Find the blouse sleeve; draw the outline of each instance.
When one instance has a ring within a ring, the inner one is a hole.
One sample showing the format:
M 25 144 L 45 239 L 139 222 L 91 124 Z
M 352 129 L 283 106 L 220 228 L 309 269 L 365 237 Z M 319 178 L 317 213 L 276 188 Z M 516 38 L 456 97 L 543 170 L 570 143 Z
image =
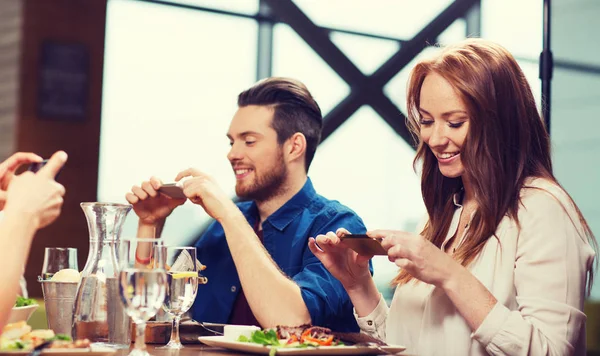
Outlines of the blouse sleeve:
M 370 336 L 377 338 L 381 340 L 386 340 L 386 320 L 388 315 L 389 309 L 383 296 L 380 293 L 380 300 L 378 304 L 374 310 L 368 315 L 364 317 L 358 317 L 354 309 L 354 315 L 357 321 L 359 327 L 362 332 Z
M 556 196 L 538 189 L 523 198 L 519 215 L 520 229 L 517 246 L 517 252 L 514 269 L 514 278 L 517 306 L 517 310 L 511 310 L 498 302 L 480 326 L 471 336 L 482 344 L 490 355 L 572 355 L 584 328 L 586 317 L 581 310 L 585 294 L 587 276 L 594 254 L 585 237 L 580 233 L 581 227 L 571 204 L 561 204 Z

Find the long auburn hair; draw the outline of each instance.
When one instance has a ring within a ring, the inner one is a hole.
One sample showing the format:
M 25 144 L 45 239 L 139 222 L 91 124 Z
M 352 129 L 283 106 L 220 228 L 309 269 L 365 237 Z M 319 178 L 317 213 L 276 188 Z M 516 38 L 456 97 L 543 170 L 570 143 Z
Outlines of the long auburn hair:
M 507 50 L 495 43 L 479 39 L 469 39 L 458 44 L 447 47 L 435 57 L 418 63 L 411 73 L 408 85 L 407 101 L 409 126 L 414 136 L 419 138 L 420 126 L 420 91 L 425 78 L 429 73 L 436 73 L 448 81 L 462 100 L 469 115 L 469 130 L 461 151 L 462 163 L 473 187 L 477 208 L 466 237 L 453 257 L 464 266 L 469 265 L 480 253 L 488 239 L 494 236 L 500 221 L 506 216 L 515 220 L 518 226 L 518 211 L 521 190 L 527 178 L 544 178 L 560 186 L 552 172 L 549 137 L 537 108 L 529 85 L 517 62 Z M 421 189 L 429 220 L 420 234 L 440 248 L 446 238 L 455 208 L 452 197 L 462 189 L 462 178 L 448 178 L 441 175 L 436 158 L 428 146 L 420 138 L 414 164 L 422 164 Z M 569 196 L 590 243 L 597 251 L 597 244 L 592 232 L 576 205 Z M 402 269 L 392 283 L 403 284 L 409 282 L 413 277 Z M 593 279 L 593 270 L 588 277 L 588 291 Z

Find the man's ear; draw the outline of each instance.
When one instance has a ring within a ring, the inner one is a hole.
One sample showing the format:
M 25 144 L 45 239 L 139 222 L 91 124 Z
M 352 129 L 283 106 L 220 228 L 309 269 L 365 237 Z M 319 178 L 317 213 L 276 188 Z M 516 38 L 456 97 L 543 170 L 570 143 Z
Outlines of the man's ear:
M 306 150 L 306 145 L 307 145 L 305 136 L 301 133 L 298 132 L 294 134 L 286 141 L 285 148 L 288 163 L 300 159 L 304 162 L 303 160 Z

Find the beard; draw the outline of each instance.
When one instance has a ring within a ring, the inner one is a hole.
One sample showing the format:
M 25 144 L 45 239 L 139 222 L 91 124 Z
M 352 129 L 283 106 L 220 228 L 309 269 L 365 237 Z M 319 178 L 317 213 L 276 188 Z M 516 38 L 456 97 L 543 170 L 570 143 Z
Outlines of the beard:
M 278 159 L 276 164 L 269 169 L 265 169 L 266 173 L 260 177 L 254 169 L 255 179 L 251 183 L 243 185 L 236 184 L 235 190 L 238 197 L 243 200 L 251 200 L 259 202 L 266 201 L 281 194 L 284 189 L 284 184 L 288 176 L 288 170 L 282 159 Z

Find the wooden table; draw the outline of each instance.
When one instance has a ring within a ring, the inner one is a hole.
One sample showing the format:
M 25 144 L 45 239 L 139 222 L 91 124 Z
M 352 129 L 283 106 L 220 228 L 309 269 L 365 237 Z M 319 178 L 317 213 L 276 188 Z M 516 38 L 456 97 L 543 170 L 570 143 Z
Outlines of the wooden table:
M 240 353 L 235 351 L 229 351 L 224 349 L 211 347 L 209 346 L 198 344 L 192 344 L 184 345 L 183 349 L 178 350 L 156 349 L 164 345 L 147 344 L 147 351 L 154 356 L 195 356 L 199 355 L 206 356 L 240 355 Z M 131 350 L 118 350 L 115 356 L 127 356 Z
M 147 351 L 153 356 L 199 356 L 197 355 L 206 356 L 218 356 L 241 355 L 254 355 L 237 351 L 230 351 L 225 349 L 212 347 L 199 344 L 192 344 L 184 345 L 184 348 L 179 350 L 173 350 L 157 349 L 157 347 L 161 347 L 163 345 L 151 344 L 147 344 Z M 130 350 L 119 350 L 114 356 L 126 356 L 129 354 Z M 404 356 L 412 356 L 407 354 L 401 353 Z

